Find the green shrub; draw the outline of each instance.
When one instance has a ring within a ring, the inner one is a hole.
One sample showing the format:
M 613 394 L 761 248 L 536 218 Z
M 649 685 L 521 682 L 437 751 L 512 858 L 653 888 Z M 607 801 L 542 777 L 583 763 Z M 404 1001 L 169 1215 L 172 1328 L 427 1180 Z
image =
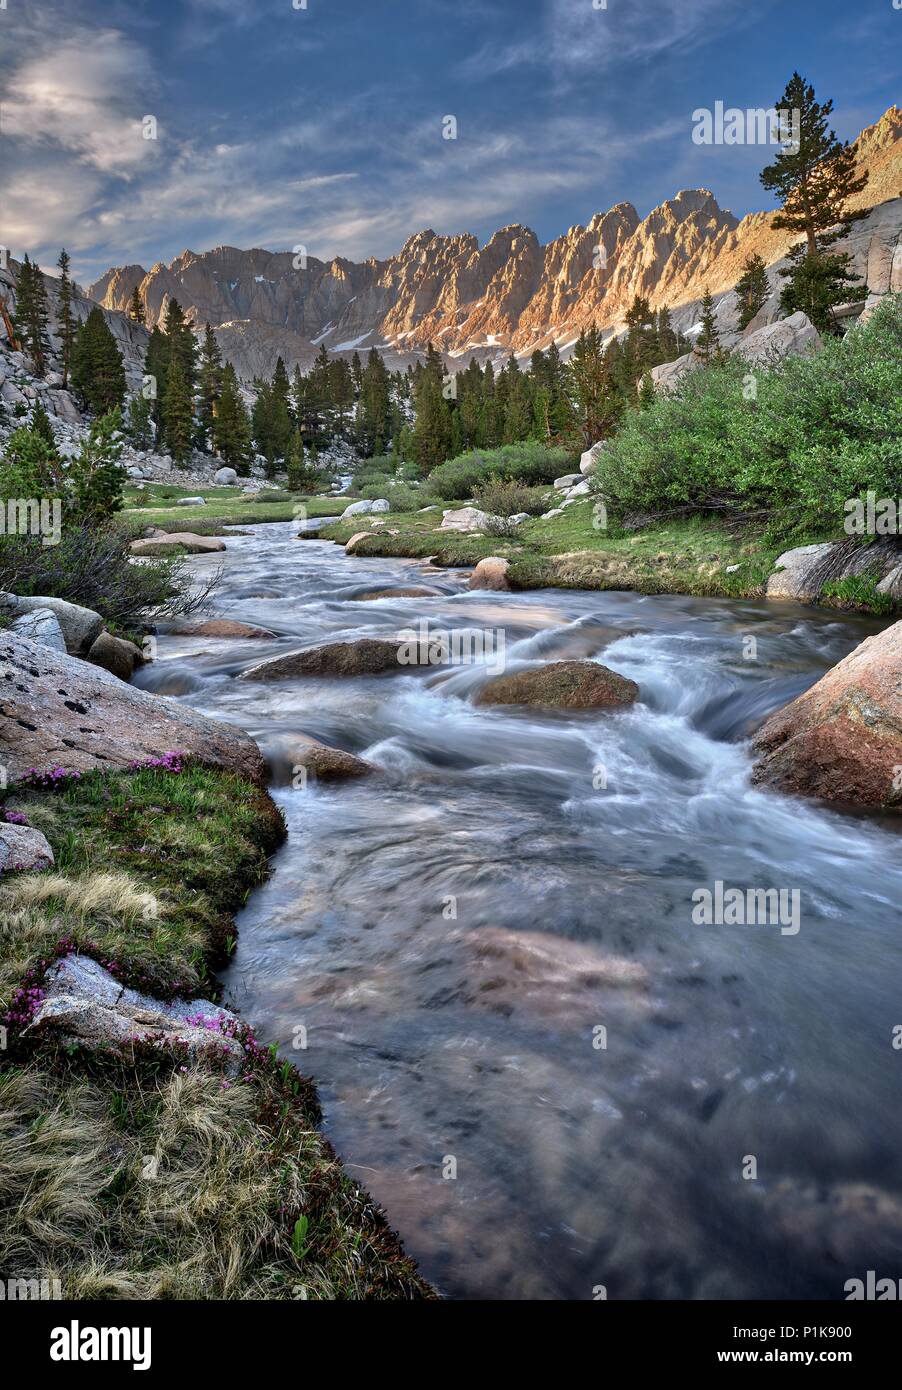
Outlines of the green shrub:
M 132 537 L 123 526 L 64 526 L 59 544 L 46 547 L 39 536 L 10 536 L 0 539 L 0 590 L 24 596 L 53 596 L 93 609 L 120 632 L 137 633 L 144 629 L 143 613 L 151 609 L 160 617 L 189 613 L 203 607 L 215 579 L 201 592 L 196 590 L 184 556 L 147 560 L 135 565 L 128 556 Z
M 362 489 L 361 494 L 362 498 L 373 499 L 384 498 L 389 501 L 392 512 L 411 512 L 417 510 L 423 503 L 419 492 L 414 488 L 403 482 L 391 480 L 385 482 L 372 484 Z
M 879 616 L 887 616 L 893 613 L 896 605 L 891 595 L 879 592 L 877 587 L 880 575 L 855 575 L 834 581 L 830 581 L 823 586 L 821 597 L 833 601 L 836 607 L 868 610 Z
M 538 441 L 526 441 L 489 450 L 475 450 L 447 461 L 437 467 L 428 475 L 427 486 L 433 496 L 449 499 L 470 497 L 476 487 L 492 479 L 518 481 L 527 484 L 549 483 L 569 469 L 572 463 L 572 456 L 567 450 L 548 446 Z
M 733 514 L 756 512 L 769 517 L 774 535 L 806 528 L 825 533 L 843 525 L 846 501 L 874 490 L 878 497 L 898 497 L 902 491 L 902 295 L 887 297 L 868 323 L 853 328 L 844 339 L 828 339 L 814 356 L 792 357 L 770 367 L 751 366 L 735 356 L 686 377 L 676 392 L 660 396 L 642 412 L 630 412 L 602 458 L 593 483 L 613 511 L 623 516 L 635 512 L 659 514 L 683 510 Z
M 525 512 L 531 515 L 539 515 L 546 510 L 548 498 L 548 489 L 541 487 L 530 487 L 518 482 L 492 479 L 475 489 L 473 493 L 474 503 L 480 508 L 493 516 L 504 518 Z

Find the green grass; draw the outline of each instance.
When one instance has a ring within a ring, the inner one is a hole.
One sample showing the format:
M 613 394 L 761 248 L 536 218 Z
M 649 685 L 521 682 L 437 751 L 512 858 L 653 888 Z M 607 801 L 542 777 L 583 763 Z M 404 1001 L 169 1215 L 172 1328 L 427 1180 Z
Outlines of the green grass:
M 347 504 L 346 499 L 294 496 L 288 501 L 261 501 L 240 497 L 240 489 L 220 487 L 191 489 L 165 485 L 155 486 L 151 484 L 141 505 L 136 505 L 137 489 L 131 486 L 124 489 L 125 507 L 121 515 L 127 522 L 142 527 L 151 525 L 165 529 L 191 531 L 200 534 L 222 534 L 224 525 L 256 524 L 262 522 L 278 522 L 294 520 L 302 506 L 310 517 L 338 516 Z M 187 507 L 174 506 L 171 499 L 176 496 L 203 496 L 206 500 L 206 506 Z
M 440 532 L 441 511 L 413 515 L 385 515 L 385 527 L 356 546 L 354 554 L 419 557 L 433 556 L 437 565 L 471 565 L 489 554 L 510 559 L 509 581 L 517 588 L 566 587 L 597 589 L 633 589 L 647 593 L 678 592 L 697 595 L 749 596 L 759 592 L 783 546 L 766 540 L 760 533 L 734 533 L 703 519 L 681 520 L 627 534 L 597 528 L 591 498 L 576 501 L 550 520 L 535 518 L 523 523 L 511 539 Z M 323 537 L 344 544 L 354 533 L 366 529 L 366 517 L 336 524 L 323 532 Z M 458 501 L 443 506 L 467 505 Z M 739 568 L 727 574 L 727 566 Z
M 60 1279 L 63 1297 L 79 1299 L 413 1299 L 434 1297 L 370 1198 L 346 1174 L 318 1130 L 319 1110 L 313 1085 L 294 1069 L 252 1043 L 241 1079 L 230 1081 L 213 1065 L 138 1053 L 133 1062 L 18 1037 L 12 1025 L 0 1072 L 0 1261 L 5 1278 Z M 123 982 L 167 998 L 177 993 L 216 997 L 211 972 L 235 946 L 233 914 L 267 871 L 267 858 L 284 834 L 280 816 L 265 792 L 234 776 L 189 765 L 183 772 L 92 773 L 56 792 L 10 790 L 6 801 L 44 831 L 54 848 L 56 867 L 48 873 L 9 875 L 0 886 L 0 999 L 5 1009 L 24 976 L 34 982 L 57 950 L 76 947 L 115 967 Z

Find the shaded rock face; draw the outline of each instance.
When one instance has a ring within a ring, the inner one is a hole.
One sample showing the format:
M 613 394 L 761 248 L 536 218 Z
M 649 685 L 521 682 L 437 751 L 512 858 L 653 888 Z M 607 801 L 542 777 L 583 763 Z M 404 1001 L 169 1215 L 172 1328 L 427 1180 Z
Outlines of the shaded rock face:
M 42 832 L 30 826 L 23 826 L 1 822 L 0 827 L 0 874 L 15 872 L 32 872 L 41 871 L 54 865 L 54 857 L 52 849 Z
M 412 663 L 403 664 L 399 657 L 405 644 L 395 640 L 364 638 L 358 640 L 325 644 L 259 663 L 241 674 L 239 679 L 268 681 L 308 676 L 325 677 L 348 677 L 372 675 L 394 672 L 403 673 Z
M 902 621 L 867 639 L 804 694 L 768 719 L 753 739 L 758 758 L 753 771 L 753 781 L 785 791 L 860 806 L 902 811 Z
M 104 669 L 123 681 L 130 681 L 136 667 L 143 659 L 141 650 L 137 645 L 127 640 L 116 637 L 107 632 L 102 632 L 92 645 L 86 657 L 89 662 Z
M 61 629 L 67 651 L 74 655 L 82 655 L 87 652 L 103 628 L 103 618 L 94 611 L 59 598 L 39 596 L 29 597 L 10 596 L 14 603 L 14 612 L 18 615 L 32 613 L 37 610 L 48 610 L 54 614 Z
M 835 549 L 832 542 L 799 547 L 783 553 L 777 558 L 775 572 L 769 577 L 766 588 L 767 597 L 801 600 L 813 600 L 819 593 L 822 581 L 818 578 L 822 566 Z
M 263 782 L 266 767 L 258 746 L 239 729 L 205 716 L 175 701 L 136 689 L 105 670 L 5 632 L 0 632 L 0 760 L 13 781 L 31 769 L 47 770 L 60 766 L 70 771 L 127 768 L 132 762 L 179 750 L 195 756 L 202 762 Z
M 475 699 L 476 705 L 528 705 L 575 709 L 619 708 L 631 705 L 639 698 L 639 687 L 633 681 L 614 672 L 596 661 L 555 661 L 543 666 L 495 677 L 481 688 Z
M 125 987 L 91 957 L 70 954 L 51 966 L 45 976 L 44 995 L 32 1020 L 22 1032 L 33 1037 L 55 1037 L 65 1044 L 77 1044 L 97 1052 L 110 1053 L 129 1061 L 133 1058 L 135 1045 L 150 1045 L 193 1061 L 200 1058 L 224 1061 L 228 1070 L 237 1070 L 243 1058 L 243 1046 L 235 1035 L 241 1024 L 236 1015 L 205 1000 L 176 999 L 169 1004 Z
M 468 582 L 468 589 L 475 590 L 509 591 L 510 587 L 507 578 L 507 574 L 509 567 L 509 561 L 502 557 L 485 557 L 476 566 Z
M 24 613 L 15 618 L 11 625 L 11 630 L 18 635 L 60 652 L 66 653 L 66 643 L 56 616 L 50 609 L 36 608 L 30 612 Z

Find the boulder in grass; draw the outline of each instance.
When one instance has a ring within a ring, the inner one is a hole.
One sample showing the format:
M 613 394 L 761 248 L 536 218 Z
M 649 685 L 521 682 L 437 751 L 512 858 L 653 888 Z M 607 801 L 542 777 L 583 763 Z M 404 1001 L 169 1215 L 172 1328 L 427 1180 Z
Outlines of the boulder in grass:
M 214 482 L 219 486 L 235 486 L 238 482 L 238 475 L 235 469 L 231 467 L 225 466 L 216 471 L 214 475 Z
M 212 1060 L 223 1063 L 228 1071 L 236 1072 L 243 1063 L 244 1049 L 238 1035 L 242 1024 L 236 1015 L 206 1000 L 176 999 L 168 1003 L 127 987 L 91 957 L 71 954 L 54 963 L 45 974 L 42 994 L 32 1017 L 23 1030 L 23 1037 L 56 1038 L 67 1046 L 77 1045 L 93 1052 L 114 1055 L 130 1062 L 138 1049 L 150 1047 L 186 1060 Z
M 206 499 L 198 495 L 196 496 L 188 496 L 176 499 L 174 505 L 181 506 L 201 506 L 206 505 Z
M 622 708 L 633 704 L 639 698 L 639 688 L 636 683 L 597 662 L 586 660 L 557 661 L 489 679 L 478 693 L 474 702 L 479 706 L 518 705 L 573 709 L 604 709 Z
M 457 509 L 446 509 L 443 513 L 443 518 L 439 530 L 453 530 L 466 532 L 477 531 L 483 531 L 492 523 L 493 519 L 488 513 L 474 506 L 467 506 Z
M 753 781 L 787 792 L 855 806 L 902 811 L 902 790 L 898 770 L 902 765 L 902 620 L 864 641 L 808 690 L 766 721 L 753 739 L 758 758 L 753 771 Z
M 15 872 L 37 872 L 52 867 L 55 861 L 52 849 L 42 832 L 31 826 L 0 822 L 0 875 Z

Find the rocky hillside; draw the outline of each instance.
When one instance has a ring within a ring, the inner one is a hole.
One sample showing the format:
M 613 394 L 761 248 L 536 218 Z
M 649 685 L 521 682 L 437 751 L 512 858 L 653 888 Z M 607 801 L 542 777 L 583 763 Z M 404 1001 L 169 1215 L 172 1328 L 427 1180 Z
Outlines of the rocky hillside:
M 775 269 L 790 247 L 791 237 L 773 227 L 773 214 L 761 212 L 738 220 L 706 189 L 680 191 L 641 220 L 634 206 L 623 202 L 542 247 L 532 230 L 517 224 L 500 229 L 482 248 L 473 235 L 439 236 L 430 229 L 416 233 L 393 258 L 355 263 L 339 257 L 327 263 L 309 256 L 304 268 L 295 268 L 293 253 L 219 247 L 201 254 L 185 251 L 168 265 L 111 268 L 87 293 L 108 309 L 123 309 L 138 285 L 153 325 L 171 297 L 176 297 L 199 324 L 213 323 L 224 351 L 244 378 L 271 369 L 278 352 L 290 363 L 308 364 L 320 343 L 336 354 L 379 347 L 394 367 L 435 341 L 451 366 L 466 364 L 472 356 L 496 358 L 513 349 L 522 356 L 555 340 L 565 354 L 582 328 L 594 322 L 606 330 L 617 330 L 635 293 L 647 295 L 655 307 L 668 304 L 680 329 L 691 330 L 705 284 L 719 297 L 728 295 L 748 254 L 757 252 Z M 859 205 L 876 210 L 853 230 L 849 245 L 872 294 L 902 287 L 902 110 L 894 106 L 855 142 L 859 167 L 870 175 Z M 722 329 L 732 330 L 732 301 L 721 305 Z

